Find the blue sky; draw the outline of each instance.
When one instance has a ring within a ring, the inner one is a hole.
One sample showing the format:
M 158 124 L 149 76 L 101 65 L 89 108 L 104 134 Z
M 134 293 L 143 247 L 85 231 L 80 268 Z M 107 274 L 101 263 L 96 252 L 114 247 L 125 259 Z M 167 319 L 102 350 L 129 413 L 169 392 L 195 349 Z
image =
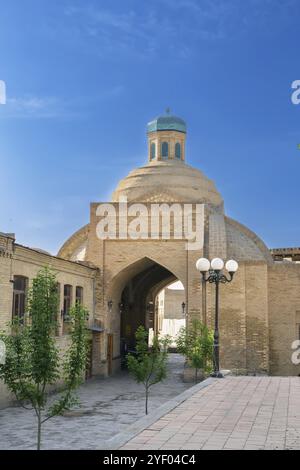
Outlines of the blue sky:
M 0 105 L 0 154 L 1 174 L 0 197 L 0 231 L 15 232 L 19 243 L 43 248 L 55 253 L 66 238 L 89 220 L 89 202 L 109 200 L 116 183 L 133 168 L 146 162 L 146 150 L 145 123 L 168 108 L 188 122 L 187 161 L 214 180 L 225 201 L 226 212 L 256 232 L 270 247 L 285 246 L 300 246 L 299 178 L 300 172 L 300 107 L 291 103 L 291 83 L 300 78 L 299 47 L 300 37 L 300 2 L 296 0 L 154 0 L 96 0 L 0 0 L 0 79 L 7 83 L 7 105 Z

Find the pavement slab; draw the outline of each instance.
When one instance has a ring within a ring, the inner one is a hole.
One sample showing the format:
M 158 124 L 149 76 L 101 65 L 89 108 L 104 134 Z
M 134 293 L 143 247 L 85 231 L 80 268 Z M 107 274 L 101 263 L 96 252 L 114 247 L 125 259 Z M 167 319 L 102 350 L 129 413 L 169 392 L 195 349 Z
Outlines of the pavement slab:
M 78 394 L 81 405 L 62 416 L 56 417 L 46 422 L 43 428 L 42 449 L 96 449 L 107 440 L 126 429 L 132 424 L 144 416 L 144 406 L 145 396 L 143 386 L 137 384 L 125 370 L 108 378 L 98 378 L 87 381 L 80 387 Z M 0 449 L 36 449 L 36 419 L 34 413 L 19 407 L 11 407 L 0 410 Z M 168 375 L 166 380 L 152 387 L 150 391 L 149 406 L 149 413 L 153 412 L 162 405 L 191 387 L 194 383 L 183 383 L 182 378 L 184 363 L 183 357 L 177 354 L 169 354 Z
M 300 377 L 270 377 L 266 376 L 256 377 L 244 376 L 236 377 L 228 375 L 223 379 L 209 379 L 210 382 L 200 388 L 198 384 L 188 391 L 189 396 L 167 413 L 151 424 L 142 431 L 144 438 L 143 442 L 138 440 L 142 433 L 138 433 L 119 447 L 124 450 L 132 448 L 137 444 L 139 449 L 153 449 L 154 442 L 157 449 L 189 449 L 209 450 L 274 449 L 300 449 Z M 147 432 L 151 429 L 151 437 L 147 438 Z

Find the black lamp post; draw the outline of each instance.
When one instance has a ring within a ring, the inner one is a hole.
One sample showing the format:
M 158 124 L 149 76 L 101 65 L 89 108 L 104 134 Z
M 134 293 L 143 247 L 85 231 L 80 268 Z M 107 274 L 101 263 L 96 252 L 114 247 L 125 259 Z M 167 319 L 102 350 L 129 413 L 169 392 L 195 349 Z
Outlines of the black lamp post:
M 227 261 L 225 267 L 229 274 L 229 278 L 222 272 L 224 265 L 223 259 L 215 258 L 210 262 L 207 258 L 201 258 L 197 260 L 196 265 L 197 270 L 201 272 L 203 283 L 209 282 L 215 284 L 215 315 L 213 355 L 214 372 L 210 375 L 213 377 L 222 378 L 223 376 L 220 371 L 219 360 L 219 285 L 220 283 L 224 284 L 232 281 L 234 275 L 238 268 L 238 263 L 234 260 Z
M 186 305 L 185 302 L 182 302 L 181 306 L 182 308 L 182 313 L 184 317 L 185 315 L 185 309 Z

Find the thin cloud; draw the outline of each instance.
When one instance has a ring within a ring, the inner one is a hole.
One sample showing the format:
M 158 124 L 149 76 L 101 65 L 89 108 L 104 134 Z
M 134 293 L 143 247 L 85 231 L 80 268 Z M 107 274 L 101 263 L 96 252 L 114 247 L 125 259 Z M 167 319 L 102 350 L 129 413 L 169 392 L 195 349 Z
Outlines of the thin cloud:
M 31 119 L 51 119 L 64 118 L 68 119 L 81 118 L 88 114 L 88 108 L 91 103 L 113 99 L 115 99 L 123 93 L 124 89 L 123 85 L 117 85 L 102 91 L 96 95 L 90 96 L 91 95 L 76 97 L 68 100 L 50 96 L 43 97 L 30 95 L 26 95 L 19 97 L 8 97 L 5 105 L 0 107 L 0 118 Z
M 62 113 L 62 108 L 61 104 L 57 98 L 51 97 L 46 97 L 26 96 L 24 97 L 15 97 L 7 99 L 7 104 L 5 110 L 4 117 L 37 117 L 41 118 L 43 117 L 48 118 L 55 117 Z
M 283 2 L 279 0 L 249 0 L 245 2 L 238 0 L 170 0 L 154 0 L 140 8 L 140 3 L 136 2 L 136 8 L 123 11 L 101 7 L 96 3 L 91 1 L 84 6 L 72 6 L 64 9 L 64 19 L 60 26 L 61 33 L 76 39 L 82 40 L 81 44 L 90 53 L 95 53 L 99 56 L 112 59 L 131 58 L 151 59 L 157 55 L 165 54 L 172 57 L 186 58 L 197 51 L 199 43 L 214 42 L 226 39 L 230 40 L 254 31 L 268 34 L 270 30 L 276 31 L 284 26 L 288 11 L 296 5 L 297 0 L 287 0 Z M 272 28 L 267 27 L 271 24 Z
M 94 53 L 100 57 L 131 57 L 136 58 L 137 56 L 142 59 L 156 51 L 158 45 L 156 37 L 160 27 L 167 33 L 173 33 L 172 26 L 165 21 L 160 23 L 157 18 L 156 14 L 152 12 L 145 15 L 138 15 L 134 10 L 124 13 L 117 13 L 91 4 L 83 7 L 69 7 L 64 10 L 65 16 L 63 23 L 57 26 L 66 39 L 80 41 L 82 47 L 86 46 L 87 51 Z M 82 42 L 82 38 L 87 42 Z M 95 40 L 95 46 L 92 45 Z

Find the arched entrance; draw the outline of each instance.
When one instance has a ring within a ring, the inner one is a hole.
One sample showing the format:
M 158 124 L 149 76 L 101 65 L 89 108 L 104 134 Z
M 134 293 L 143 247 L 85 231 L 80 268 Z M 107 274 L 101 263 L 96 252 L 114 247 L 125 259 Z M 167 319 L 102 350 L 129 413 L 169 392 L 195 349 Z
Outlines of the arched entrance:
M 150 258 L 145 257 L 129 266 L 119 273 L 113 281 L 111 285 L 111 291 L 114 298 L 114 303 L 118 302 L 119 310 L 119 323 L 120 355 L 122 361 L 128 351 L 134 350 L 135 346 L 135 332 L 139 326 L 144 326 L 146 330 L 157 333 L 159 332 L 159 322 L 157 296 L 164 288 L 178 280 L 178 278 L 168 269 Z M 115 322 L 115 329 L 118 323 Z

